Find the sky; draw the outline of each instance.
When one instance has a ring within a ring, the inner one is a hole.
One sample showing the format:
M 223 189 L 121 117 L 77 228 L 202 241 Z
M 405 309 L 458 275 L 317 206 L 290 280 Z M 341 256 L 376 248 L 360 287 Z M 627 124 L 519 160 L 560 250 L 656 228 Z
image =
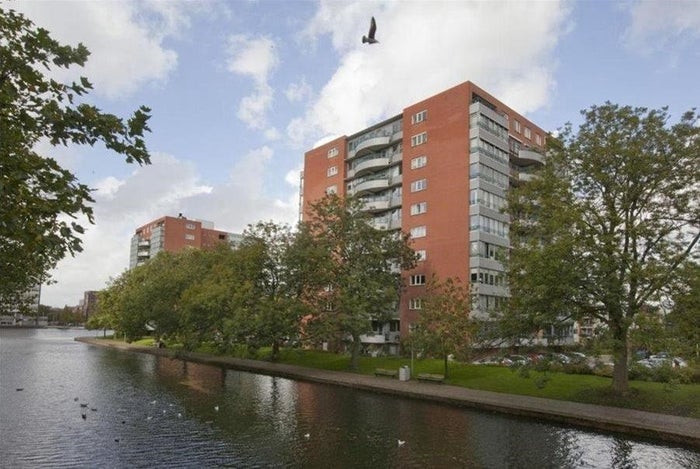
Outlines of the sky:
M 64 81 L 84 75 L 95 85 L 87 100 L 105 111 L 127 118 L 141 104 L 153 109 L 146 140 L 153 164 L 137 166 L 101 147 L 52 147 L 42 141 L 38 150 L 74 173 L 81 183 L 93 188 L 95 223 L 87 227 L 82 252 L 62 260 L 52 272 L 53 284 L 42 287 L 41 304 L 59 307 L 78 304 L 84 291 L 101 289 L 128 268 L 130 241 L 136 227 L 165 215 L 212 221 L 217 229 L 238 232 L 261 220 L 294 225 L 298 219 L 299 177 L 305 152 L 329 138 L 352 134 L 386 118 L 400 114 L 405 107 L 470 79 L 547 131 L 555 131 L 567 122 L 580 123 L 580 110 L 606 102 L 651 108 L 668 106 L 674 123 L 683 112 L 700 105 L 700 0 L 557 1 L 553 0 L 465 1 L 298 1 L 294 0 L 182 1 L 60 1 L 0 1 L 4 8 L 18 9 L 63 44 L 84 44 L 92 53 L 85 67 L 54 73 Z M 361 44 L 372 16 L 376 17 L 378 45 Z

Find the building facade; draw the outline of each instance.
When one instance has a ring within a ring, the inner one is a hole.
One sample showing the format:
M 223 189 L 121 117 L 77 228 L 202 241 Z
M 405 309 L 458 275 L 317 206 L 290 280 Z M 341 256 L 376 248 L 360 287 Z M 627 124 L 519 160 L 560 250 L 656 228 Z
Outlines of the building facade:
M 509 247 L 509 215 L 502 212 L 509 187 L 529 181 L 533 169 L 544 163 L 545 131 L 473 83 L 466 82 L 405 108 L 402 113 L 350 136 L 343 136 L 309 151 L 305 155 L 300 204 L 302 220 L 309 216 L 310 204 L 331 192 L 344 196 L 353 195 L 362 198 L 376 228 L 386 230 L 402 230 L 411 234 L 412 246 L 421 257 L 417 267 L 402 274 L 406 287 L 402 293 L 397 318 L 401 336 L 406 336 L 410 326 L 420 315 L 426 284 L 433 274 L 441 278 L 458 278 L 474 292 L 477 299 L 473 315 L 485 317 L 508 297 L 503 265 L 499 260 Z M 398 328 L 390 323 L 376 326 L 374 341 L 381 335 L 397 340 L 399 336 L 390 333 Z
M 238 245 L 242 239 L 242 235 L 214 229 L 214 223 L 206 221 L 188 219 L 181 214 L 176 217 L 165 216 L 152 221 L 136 229 L 131 241 L 130 256 L 130 269 L 144 263 L 161 251 L 178 252 L 188 247 L 202 248 L 210 247 L 222 242 L 227 243 L 234 247 Z
M 0 325 L 7 326 L 37 326 L 46 325 L 47 317 L 39 317 L 39 309 L 41 293 L 41 284 L 38 284 L 19 294 L 16 301 L 1 305 L 0 310 Z

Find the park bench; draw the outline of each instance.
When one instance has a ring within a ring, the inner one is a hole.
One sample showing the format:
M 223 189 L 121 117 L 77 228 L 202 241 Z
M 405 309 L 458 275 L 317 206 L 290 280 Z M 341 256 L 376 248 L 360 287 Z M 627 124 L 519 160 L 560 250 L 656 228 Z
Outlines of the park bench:
M 381 368 L 377 368 L 374 373 L 376 377 L 377 376 L 398 377 L 398 370 L 390 370 Z
M 444 381 L 444 375 L 439 374 L 435 374 L 423 373 L 417 375 L 417 379 L 420 381 L 428 382 L 432 382 L 443 383 Z

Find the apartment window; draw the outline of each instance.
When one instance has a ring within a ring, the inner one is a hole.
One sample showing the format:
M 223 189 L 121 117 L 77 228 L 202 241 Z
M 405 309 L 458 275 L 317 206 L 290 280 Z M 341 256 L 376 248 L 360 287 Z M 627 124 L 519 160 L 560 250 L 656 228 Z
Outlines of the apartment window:
M 426 166 L 427 162 L 427 156 L 418 156 L 420 157 L 413 158 L 411 161 L 411 169 L 417 169 Z
M 186 225 L 186 229 L 193 230 L 196 228 L 195 224 L 191 223 L 187 223 Z
M 411 146 L 414 147 L 423 144 L 427 142 L 427 132 L 422 132 L 422 133 L 415 135 L 411 137 Z
M 338 174 L 338 170 L 337 166 L 332 166 L 327 169 L 327 177 L 330 177 L 335 175 Z
M 425 225 L 421 225 L 423 226 L 419 226 L 411 228 L 410 233 L 411 238 L 416 238 L 425 237 L 427 233 L 427 230 Z
M 422 299 L 420 298 L 411 298 L 409 301 L 409 309 L 412 310 L 421 310 L 422 308 Z
M 192 234 L 185 234 L 185 239 L 188 240 L 194 240 L 195 238 L 196 237 Z
M 521 133 L 521 125 L 519 121 L 518 120 L 514 120 L 514 126 L 515 132 L 520 133 Z
M 415 275 L 411 275 L 410 278 L 410 285 L 414 286 L 421 285 L 425 285 L 426 283 L 426 276 L 423 274 L 419 274 Z
M 525 138 L 530 139 L 531 139 L 531 130 L 527 127 L 525 127 L 524 132 L 524 134 Z
M 427 257 L 427 251 L 425 250 L 416 250 L 415 252 L 418 258 L 418 261 L 425 261 Z
M 537 145 L 542 145 L 542 139 L 540 134 L 535 134 L 535 141 Z
M 416 124 L 426 120 L 427 114 L 427 110 L 424 110 L 417 113 L 412 116 L 412 124 Z
M 411 192 L 416 192 L 424 190 L 427 188 L 427 179 L 422 179 L 415 181 L 411 182 Z
M 332 158 L 338 155 L 339 153 L 337 147 L 332 147 L 334 148 L 329 149 L 327 155 L 328 158 Z
M 325 191 L 326 194 L 336 194 L 337 192 L 337 185 L 332 185 L 328 187 L 327 187 Z
M 427 210 L 427 202 L 421 202 L 416 204 L 412 204 L 410 208 L 410 214 L 413 215 L 418 215 L 426 212 Z

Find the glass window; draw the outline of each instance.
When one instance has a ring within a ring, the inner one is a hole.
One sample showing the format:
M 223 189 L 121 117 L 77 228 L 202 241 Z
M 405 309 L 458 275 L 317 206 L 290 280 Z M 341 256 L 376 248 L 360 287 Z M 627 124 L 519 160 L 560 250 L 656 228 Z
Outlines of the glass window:
M 416 124 L 421 122 L 425 120 L 427 117 L 427 110 L 424 110 L 417 113 L 412 116 L 412 124 Z
M 327 187 L 325 192 L 327 193 L 325 194 L 336 194 L 337 192 L 337 185 L 334 185 Z
M 427 257 L 427 251 L 425 250 L 417 250 L 415 251 L 418 257 L 418 261 L 425 261 Z
M 419 285 L 425 285 L 426 281 L 426 276 L 423 274 L 419 274 L 415 275 L 411 275 L 410 278 L 410 285 L 414 286 Z
M 331 158 L 337 156 L 339 153 L 338 149 L 336 147 L 332 147 L 334 148 L 329 149 L 327 155 L 328 158 Z
M 411 161 L 411 169 L 415 169 L 420 168 L 426 166 L 427 162 L 427 156 L 418 156 L 420 157 L 413 158 Z
M 423 144 L 427 142 L 427 132 L 422 132 L 422 133 L 415 135 L 411 137 L 411 146 L 414 147 Z
M 416 238 L 425 237 L 427 233 L 427 230 L 425 225 L 421 225 L 423 226 L 412 227 L 410 231 L 410 235 L 412 238 Z
M 411 184 L 411 192 L 416 192 L 424 190 L 427 188 L 427 179 L 419 179 L 421 180 L 413 181 Z
M 338 169 L 337 166 L 332 166 L 327 169 L 327 175 L 328 177 L 336 175 L 338 173 Z
M 410 208 L 410 214 L 413 215 L 418 215 L 426 212 L 427 210 L 427 202 L 421 202 L 416 204 L 412 204 Z
M 409 301 L 409 309 L 412 310 L 418 310 L 422 309 L 422 299 L 420 298 L 411 298 Z

